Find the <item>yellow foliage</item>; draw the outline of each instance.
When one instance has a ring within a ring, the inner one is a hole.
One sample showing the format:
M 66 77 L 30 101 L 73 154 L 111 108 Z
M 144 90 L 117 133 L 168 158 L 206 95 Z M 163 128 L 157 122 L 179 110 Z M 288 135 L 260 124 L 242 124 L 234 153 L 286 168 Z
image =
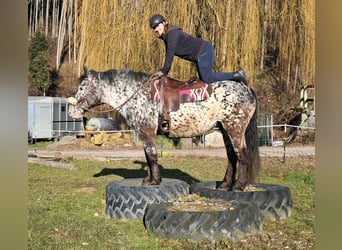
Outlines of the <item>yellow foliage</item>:
M 116 0 L 83 0 L 78 21 L 79 42 L 78 53 L 78 59 L 79 75 L 84 64 L 92 69 L 101 71 L 113 68 L 128 68 L 138 71 L 153 73 L 162 67 L 165 51 L 163 42 L 159 40 L 149 26 L 149 19 L 152 14 L 158 13 L 164 15 L 168 22 L 182 27 L 184 31 L 195 36 L 201 37 L 211 42 L 215 48 L 215 72 L 235 70 L 239 67 L 244 67 L 248 72 L 251 87 L 255 79 L 255 74 L 262 70 L 270 48 L 280 52 L 277 66 L 283 74 L 279 77 L 288 77 L 292 73 L 296 71 L 303 82 L 314 84 L 314 35 L 314 0 L 300 1 L 282 0 L 257 1 L 251 0 L 190 0 L 158 1 L 136 0 L 132 1 Z M 182 80 L 186 80 L 197 74 L 196 68 L 189 62 L 175 58 L 169 76 Z
M 124 144 L 130 142 L 131 142 L 131 137 L 126 135 L 124 135 L 126 134 L 121 132 L 111 133 L 109 134 L 105 132 L 101 132 L 97 134 L 92 136 L 90 140 L 91 140 L 92 143 L 99 146 L 105 144 L 105 143 L 116 144 Z
M 91 142 L 96 145 L 102 145 L 103 143 L 108 141 L 110 137 L 107 133 L 103 132 L 100 133 L 95 135 L 91 137 Z

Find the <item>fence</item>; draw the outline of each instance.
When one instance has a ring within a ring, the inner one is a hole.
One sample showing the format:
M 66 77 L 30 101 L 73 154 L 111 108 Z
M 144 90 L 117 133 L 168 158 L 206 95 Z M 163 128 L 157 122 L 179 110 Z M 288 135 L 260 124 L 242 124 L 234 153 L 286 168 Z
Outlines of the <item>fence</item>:
M 315 138 L 315 128 L 313 127 L 296 126 L 284 124 L 285 125 L 272 125 L 258 126 L 259 149 L 261 157 L 275 157 L 284 162 L 287 157 L 315 157 L 315 148 L 314 144 Z M 211 154 L 219 156 L 225 156 L 226 154 L 222 137 L 217 129 L 217 135 L 214 140 L 209 139 L 215 133 L 212 133 L 194 138 L 190 138 L 183 140 L 181 150 L 185 150 L 187 149 L 194 150 L 204 148 L 210 150 Z M 116 130 L 112 131 L 80 131 L 87 135 L 92 135 L 105 132 L 113 134 L 117 133 L 126 134 L 132 134 L 132 143 L 138 143 L 139 141 L 137 134 L 134 130 Z M 159 143 L 159 147 L 166 149 L 167 147 L 166 143 Z M 174 146 L 167 149 L 177 149 Z M 63 131 L 66 133 L 69 131 Z
M 286 157 L 315 157 L 315 148 L 314 144 L 315 140 L 315 127 L 299 126 L 284 124 L 282 125 L 268 125 L 258 126 L 258 134 L 260 157 L 276 157 L 285 162 Z M 225 155 L 224 143 L 221 135 L 217 128 L 216 133 L 214 132 L 204 136 L 204 135 L 189 139 L 182 143 L 182 146 L 189 149 L 204 148 L 210 149 L 223 147 L 221 154 Z
M 285 125 L 278 125 L 258 126 L 259 133 L 260 137 L 260 141 L 259 146 L 277 146 L 290 143 L 291 142 L 295 142 L 303 144 L 308 144 L 306 143 L 314 142 L 315 138 L 315 127 L 298 126 L 283 124 Z
M 286 157 L 315 157 L 315 148 L 314 144 L 315 140 L 315 127 L 297 126 L 284 124 L 282 125 L 276 125 L 258 126 L 259 134 L 261 134 L 259 141 L 260 141 L 259 145 L 260 155 L 262 157 L 276 157 L 285 162 Z

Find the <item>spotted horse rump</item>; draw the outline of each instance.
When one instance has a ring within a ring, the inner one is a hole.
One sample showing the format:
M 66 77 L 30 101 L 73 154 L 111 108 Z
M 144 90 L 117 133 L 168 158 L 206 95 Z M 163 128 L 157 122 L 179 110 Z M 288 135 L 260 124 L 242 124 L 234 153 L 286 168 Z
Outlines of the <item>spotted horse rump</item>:
M 242 191 L 249 184 L 254 182 L 259 168 L 259 160 L 257 122 L 257 99 L 254 91 L 243 83 L 226 80 L 217 82 L 207 85 L 202 82 L 195 80 L 190 83 L 183 83 L 169 78 L 155 79 L 149 74 L 142 72 L 137 72 L 127 69 L 113 69 L 103 72 L 99 72 L 85 68 L 84 73 L 79 79 L 80 84 L 75 96 L 70 98 L 69 115 L 74 118 L 80 118 L 86 110 L 98 105 L 105 103 L 113 107 L 125 118 L 128 125 L 135 130 L 143 144 L 148 167 L 146 176 L 143 180 L 143 185 L 160 185 L 162 178 L 158 163 L 158 157 L 155 139 L 156 135 L 161 132 L 159 128 L 160 118 L 167 119 L 169 127 L 166 133 L 168 137 L 191 137 L 205 134 L 214 128 L 219 128 L 222 134 L 226 149 L 227 157 L 227 169 L 222 181 L 216 188 L 220 189 Z
M 160 104 L 159 113 L 159 117 L 158 128 L 160 134 L 168 134 L 170 129 L 170 112 L 174 112 L 179 110 L 180 104 L 184 103 L 195 102 L 199 102 L 207 100 L 210 96 L 212 92 L 212 87 L 206 83 L 196 78 L 192 78 L 188 81 L 184 82 L 173 79 L 163 75 L 160 79 L 151 80 L 151 97 L 155 103 Z

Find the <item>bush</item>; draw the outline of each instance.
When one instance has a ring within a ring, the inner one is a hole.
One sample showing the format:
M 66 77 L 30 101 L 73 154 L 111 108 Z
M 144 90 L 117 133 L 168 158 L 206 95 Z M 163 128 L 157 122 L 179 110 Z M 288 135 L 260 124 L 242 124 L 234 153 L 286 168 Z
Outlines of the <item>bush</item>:
M 46 96 L 46 91 L 49 87 L 51 83 L 49 66 L 47 58 L 48 50 L 49 47 L 48 42 L 44 34 L 39 31 L 32 39 L 30 44 L 29 51 L 29 80 L 30 84 L 29 88 L 37 89 L 40 95 Z

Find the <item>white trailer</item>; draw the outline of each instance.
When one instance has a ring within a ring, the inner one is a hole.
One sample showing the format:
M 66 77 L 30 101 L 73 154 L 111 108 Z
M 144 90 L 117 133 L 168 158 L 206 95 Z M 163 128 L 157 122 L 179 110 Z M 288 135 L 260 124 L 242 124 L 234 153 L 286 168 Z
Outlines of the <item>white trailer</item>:
M 75 119 L 71 118 L 68 114 L 69 102 L 68 104 L 67 98 L 52 97 L 40 96 L 28 96 L 28 139 L 30 143 L 34 139 L 47 139 L 49 140 L 58 138 L 67 135 L 73 135 L 77 136 L 84 135 L 84 127 L 82 119 Z

